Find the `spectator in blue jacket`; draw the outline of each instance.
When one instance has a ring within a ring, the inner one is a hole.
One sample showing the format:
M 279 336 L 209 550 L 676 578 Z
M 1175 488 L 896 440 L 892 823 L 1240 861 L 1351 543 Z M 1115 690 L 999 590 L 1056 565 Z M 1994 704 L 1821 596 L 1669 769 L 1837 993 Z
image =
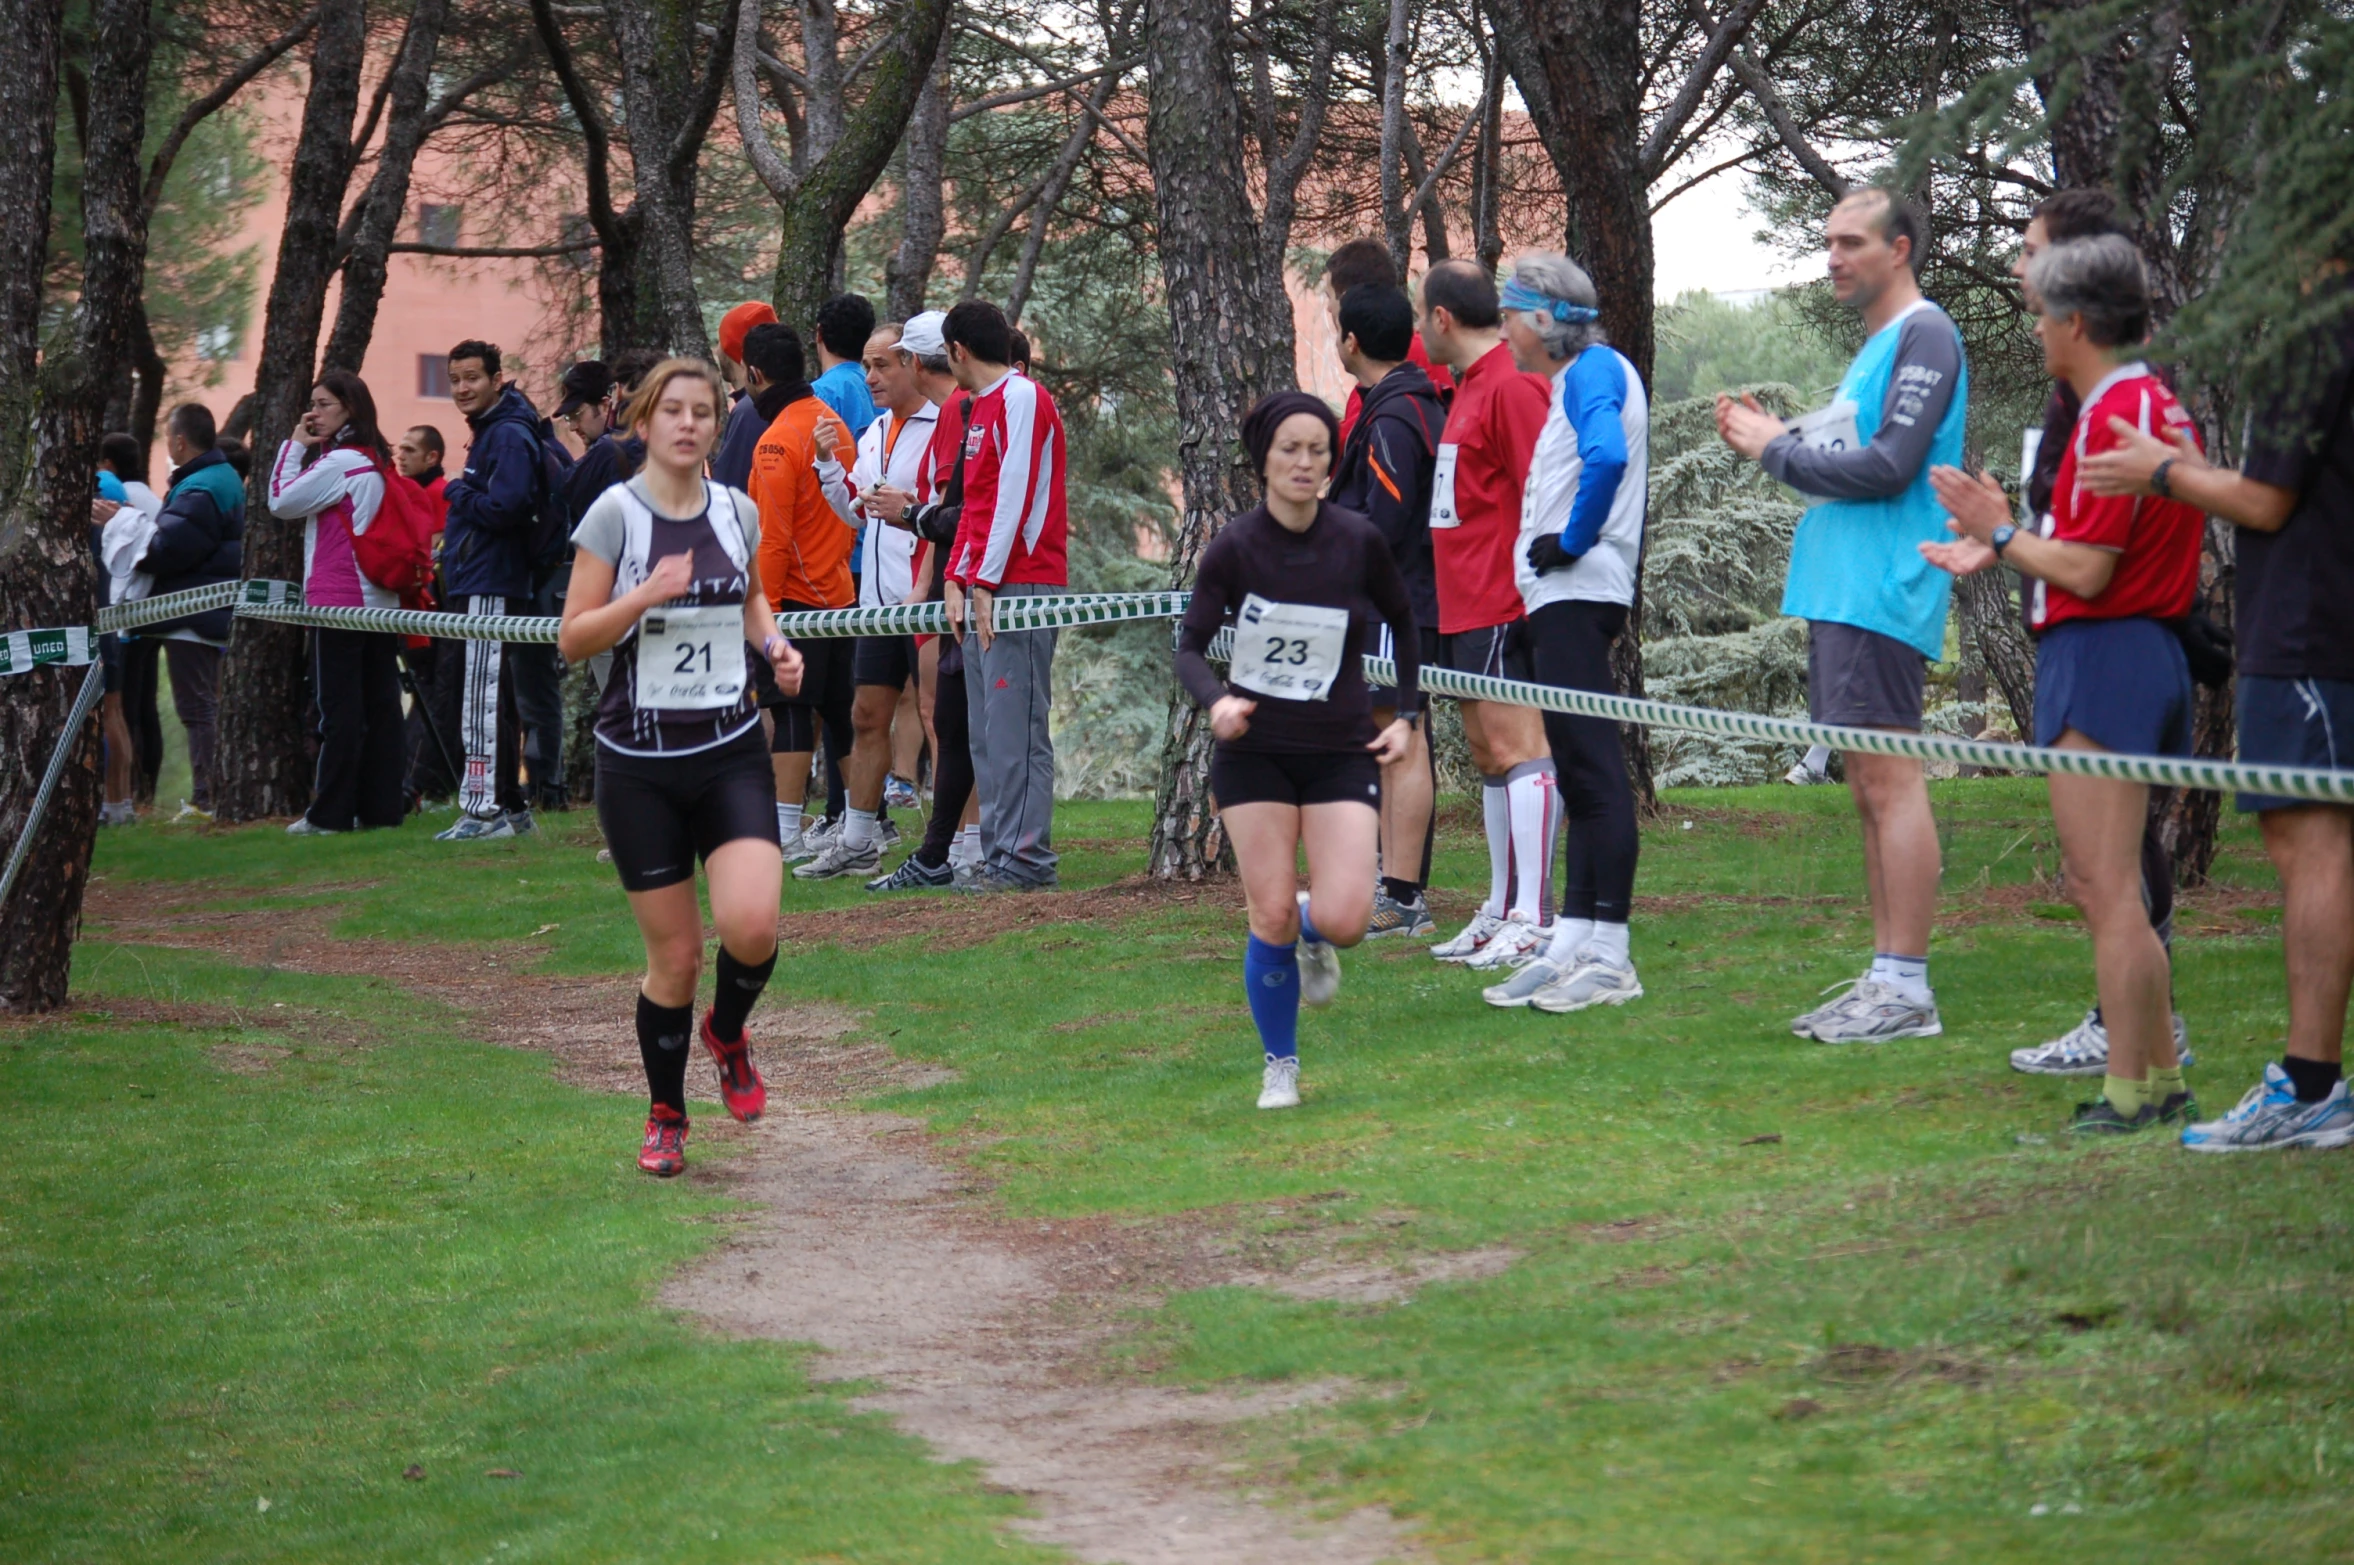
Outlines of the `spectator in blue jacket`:
M 135 569 L 153 576 L 152 597 L 239 579 L 242 569 L 242 537 L 245 519 L 245 485 L 219 446 L 214 416 L 203 404 L 185 403 L 172 410 L 166 425 L 166 450 L 174 464 L 154 535 Z M 220 662 L 234 623 L 232 611 L 226 607 L 141 629 L 140 638 L 161 641 L 169 671 L 175 711 L 187 733 L 192 776 L 191 803 L 200 812 L 210 808 Z
M 452 347 L 448 375 L 452 398 L 472 433 L 464 471 L 445 485 L 448 515 L 441 560 L 448 610 L 473 615 L 527 615 L 533 613 L 531 538 L 545 491 L 541 417 L 520 390 L 503 379 L 500 349 L 487 342 L 470 338 Z M 520 786 L 519 724 L 510 644 L 469 640 L 467 646 L 459 729 L 465 752 L 458 820 L 436 840 L 457 841 L 512 837 L 535 828 Z

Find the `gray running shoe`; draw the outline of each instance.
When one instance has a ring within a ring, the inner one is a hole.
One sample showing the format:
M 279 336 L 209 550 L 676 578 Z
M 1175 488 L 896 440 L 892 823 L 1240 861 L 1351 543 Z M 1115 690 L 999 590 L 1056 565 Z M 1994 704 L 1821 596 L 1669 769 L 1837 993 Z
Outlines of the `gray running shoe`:
M 1943 1032 L 1933 1000 L 1925 1005 L 1911 1001 L 1895 988 L 1866 977 L 1858 981 L 1846 996 L 1814 1015 L 1809 1033 L 1816 1041 L 1829 1044 L 1884 1041 L 1904 1038 L 1938 1036 Z
M 864 888 L 870 892 L 888 892 L 948 889 L 955 883 L 954 871 L 946 863 L 936 868 L 923 865 L 917 856 L 911 854 L 890 873 L 867 881 Z
M 794 878 L 807 881 L 837 878 L 850 875 L 869 876 L 879 870 L 882 850 L 881 844 L 876 841 L 853 847 L 845 840 L 846 834 L 837 833 L 827 840 L 816 856 L 792 869 Z
M 535 834 L 536 824 L 530 810 L 526 809 L 506 812 L 504 817 L 509 828 L 509 835 L 517 836 Z
M 2108 1037 L 2097 1008 L 2088 1012 L 2079 1024 L 2061 1037 L 2037 1046 L 2013 1050 L 2010 1055 L 2011 1068 L 2022 1073 L 2052 1076 L 2096 1076 L 2104 1074 L 2108 1055 Z M 2181 1065 L 2188 1067 L 2196 1062 L 2187 1042 L 2187 1025 L 2179 1013 L 2172 1018 L 2175 1047 Z
M 436 841 L 473 841 L 507 839 L 516 835 L 511 817 L 504 813 L 496 816 L 482 817 L 461 813 L 456 822 L 435 836 Z
M 2354 1103 L 2343 1080 L 2335 1084 L 2330 1095 L 2317 1103 L 2298 1102 L 2290 1079 L 2276 1060 L 2267 1064 L 2261 1082 L 2246 1093 L 2233 1110 L 2218 1120 L 2188 1126 L 2180 1136 L 2185 1149 L 2202 1152 L 2234 1152 L 2268 1150 L 2301 1146 L 2327 1150 L 2354 1144 Z
M 1425 936 L 1435 934 L 1437 926 L 1428 913 L 1426 901 L 1418 896 L 1413 903 L 1400 902 L 1384 891 L 1377 891 L 1366 937 L 1372 939 L 1388 935 Z
M 951 860 L 951 867 L 953 888 L 960 892 L 970 889 L 972 883 L 982 875 L 983 867 L 976 862 Z
M 900 845 L 903 839 L 901 829 L 896 822 L 887 817 L 878 822 L 879 839 L 882 848 L 887 851 Z
M 344 834 L 340 829 L 319 826 L 306 816 L 297 817 L 286 829 L 287 835 L 298 836 L 315 836 Z
M 1277 1057 L 1271 1055 L 1266 1057 L 1262 1089 L 1257 1105 L 1262 1110 L 1281 1109 L 1295 1107 L 1299 1104 L 1298 1081 L 1299 1068 L 1296 1056 Z
M 783 860 L 787 865 L 794 865 L 814 858 L 823 846 L 823 840 L 806 827 L 787 838 L 780 839 L 780 844 Z
M 1849 990 L 1868 979 L 1868 969 L 1866 974 L 1856 979 L 1826 986 L 1820 993 L 1827 994 L 1840 991 L 1835 997 L 1792 1019 L 1789 1025 L 1793 1035 L 1802 1038 L 1810 1038 L 1816 1022 L 1827 1017 L 1843 1004 Z
M 1454 937 L 1430 948 L 1432 956 L 1440 961 L 1463 962 L 1477 954 L 1504 926 L 1505 920 L 1482 910 L 1476 913 L 1470 923 Z
M 1304 932 L 1299 937 L 1296 953 L 1299 973 L 1301 1002 L 1307 1006 L 1320 1008 L 1329 1005 L 1337 995 L 1341 976 L 1337 949 L 1327 941 L 1308 939 Z M 1297 894 L 1303 927 L 1307 921 L 1309 894 L 1303 890 Z
M 1012 894 L 1034 889 L 1021 881 L 985 868 L 976 869 L 969 877 L 957 879 L 954 889 L 961 893 L 979 895 Z
M 1568 976 L 1575 964 L 1560 965 L 1540 956 L 1518 969 L 1506 982 L 1489 986 L 1482 990 L 1483 1001 L 1499 1008 L 1520 1008 L 1528 1006 L 1539 991 Z
M 1538 991 L 1530 1002 L 1533 1008 L 1552 1014 L 1566 1014 L 1596 1006 L 1620 1005 L 1641 997 L 1644 992 L 1633 965 L 1620 966 L 1602 961 L 1590 951 L 1580 951 L 1572 971 L 1553 984 Z

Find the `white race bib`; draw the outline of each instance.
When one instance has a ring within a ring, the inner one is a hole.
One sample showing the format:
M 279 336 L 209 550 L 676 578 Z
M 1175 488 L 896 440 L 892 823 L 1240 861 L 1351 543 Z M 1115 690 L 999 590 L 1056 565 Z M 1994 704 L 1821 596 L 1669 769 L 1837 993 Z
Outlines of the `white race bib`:
M 1461 519 L 1455 507 L 1455 479 L 1459 446 L 1454 443 L 1441 443 L 1438 448 L 1433 475 L 1429 525 L 1432 529 L 1451 529 L 1461 526 Z
M 1790 421 L 1785 426 L 1788 432 L 1798 437 L 1803 445 L 1816 449 L 1837 451 L 1858 449 L 1864 444 L 1857 425 L 1858 406 L 1854 401 L 1842 398 Z
M 729 708 L 740 701 L 747 687 L 742 605 L 736 604 L 666 607 L 649 610 L 639 622 L 635 703 L 641 710 L 709 710 Z
M 1237 615 L 1229 683 L 1271 697 L 1318 701 L 1326 699 L 1341 666 L 1349 620 L 1348 610 L 1271 602 L 1251 593 Z

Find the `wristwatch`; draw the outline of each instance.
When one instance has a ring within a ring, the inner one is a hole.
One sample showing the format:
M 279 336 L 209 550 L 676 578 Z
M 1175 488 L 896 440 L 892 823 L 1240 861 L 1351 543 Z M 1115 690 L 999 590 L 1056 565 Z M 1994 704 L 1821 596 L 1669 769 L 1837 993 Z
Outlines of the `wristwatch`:
M 2161 498 L 2172 498 L 2170 487 L 2170 471 L 2174 464 L 2174 459 L 2169 457 L 2157 464 L 2150 477 L 2150 487 L 2154 495 Z
M 1995 529 L 1990 538 L 1990 545 L 1995 555 L 2000 558 L 2007 546 L 2020 531 L 2016 525 L 2006 523 Z

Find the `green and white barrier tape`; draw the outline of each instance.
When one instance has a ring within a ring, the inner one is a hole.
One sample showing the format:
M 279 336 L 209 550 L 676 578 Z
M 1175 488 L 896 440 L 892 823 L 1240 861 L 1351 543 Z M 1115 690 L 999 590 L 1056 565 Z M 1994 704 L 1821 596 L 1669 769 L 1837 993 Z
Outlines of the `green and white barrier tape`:
M 0 637 L 0 675 L 18 674 L 40 665 L 78 666 L 90 664 L 97 655 L 97 633 L 82 626 L 10 632 Z
M 52 753 L 30 807 L 11 850 L 4 870 L 0 870 L 0 907 L 4 907 L 29 854 L 31 843 L 46 813 L 75 742 L 104 690 L 104 671 L 102 666 L 91 666 L 84 678 L 59 740 Z
M 2068 750 L 1818 724 L 1801 720 L 1669 704 L 1430 668 L 1422 671 L 1422 687 L 1431 694 L 1497 702 L 1735 739 L 1832 748 L 2017 771 L 2078 775 L 2164 786 L 2247 792 L 2354 805 L 2354 772 Z M 304 607 L 294 584 L 255 579 L 107 608 L 99 616 L 99 631 L 125 630 L 233 604 L 239 616 L 332 628 L 515 642 L 553 642 L 559 621 L 549 617 L 476 616 L 396 610 Z M 995 625 L 1009 631 L 1173 618 L 1183 613 L 1189 593 L 1153 593 L 999 597 L 995 604 Z M 927 604 L 801 612 L 779 617 L 780 629 L 795 638 L 943 633 L 944 606 Z M 15 632 L 2 671 L 17 671 L 16 638 L 26 638 L 23 666 L 32 667 L 34 643 L 66 649 L 85 630 Z M 1389 659 L 1365 658 L 1367 681 L 1384 685 L 1395 677 Z M 1223 662 L 1231 635 L 1222 631 L 1211 656 Z M 64 651 L 38 661 L 73 661 Z

